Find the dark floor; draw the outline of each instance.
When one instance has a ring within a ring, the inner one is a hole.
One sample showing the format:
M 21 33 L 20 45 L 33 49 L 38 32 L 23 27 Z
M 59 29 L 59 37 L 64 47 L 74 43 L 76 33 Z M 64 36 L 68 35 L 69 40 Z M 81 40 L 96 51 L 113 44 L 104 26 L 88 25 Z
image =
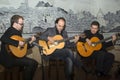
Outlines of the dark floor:
M 57 69 L 53 63 L 53 67 L 52 65 L 50 70 L 50 67 L 46 66 L 44 68 L 44 72 L 42 72 L 42 70 L 43 70 L 41 66 L 37 68 L 34 78 L 34 80 L 66 80 L 65 77 L 64 71 L 64 67 L 63 64 L 60 64 L 58 68 Z M 75 68 L 74 71 L 74 80 L 120 80 L 120 72 L 118 75 L 118 65 L 116 62 L 113 66 L 113 67 L 110 72 L 109 75 L 109 76 L 100 77 L 96 77 L 95 73 L 94 75 L 94 69 L 92 73 L 87 74 L 81 69 L 79 69 Z M 16 69 L 13 70 L 13 74 L 14 78 L 13 76 L 12 80 L 23 80 L 21 79 L 22 77 L 22 72 L 20 77 L 17 76 L 18 73 Z M 1 73 L 0 74 L 0 80 L 5 80 L 5 78 L 8 80 L 10 80 L 10 75 L 4 76 L 7 74 Z M 43 74 L 44 73 L 44 76 Z
M 78 70 L 76 67 L 74 70 L 74 80 L 120 80 L 120 72 L 118 75 L 118 71 L 117 68 L 118 68 L 116 64 L 115 64 L 110 72 L 108 76 L 101 77 L 97 77 L 94 73 L 94 70 L 93 72 L 88 74 L 86 73 L 81 69 Z M 55 67 L 52 67 L 52 70 L 50 71 L 50 75 L 49 77 L 48 67 L 45 67 L 44 73 L 45 71 L 44 75 L 45 73 L 44 78 L 43 80 L 66 80 L 65 77 L 64 71 L 64 67 L 62 66 L 61 66 L 58 71 L 58 75 L 55 73 L 57 73 Z M 41 68 L 37 68 L 39 69 L 36 71 L 36 74 L 34 80 L 42 80 L 42 77 L 41 72 L 42 74 Z

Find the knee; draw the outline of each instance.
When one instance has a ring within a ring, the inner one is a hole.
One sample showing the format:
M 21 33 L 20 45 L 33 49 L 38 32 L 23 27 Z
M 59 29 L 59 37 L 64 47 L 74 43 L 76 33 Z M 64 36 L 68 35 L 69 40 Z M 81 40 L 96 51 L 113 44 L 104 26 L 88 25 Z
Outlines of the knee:
M 111 53 L 109 53 L 105 56 L 107 56 L 106 59 L 107 59 L 111 62 L 114 62 L 115 56 Z
M 113 61 L 115 58 L 115 56 L 114 55 L 110 53 L 110 57 Z
M 38 62 L 34 60 L 34 62 L 33 63 L 36 68 L 38 66 Z
M 66 49 L 66 54 L 67 52 L 69 57 L 73 57 L 74 56 L 72 51 L 70 49 Z
M 70 68 L 71 65 L 72 68 L 73 64 L 73 60 L 72 62 L 71 58 L 66 58 L 65 63 L 66 61 L 66 66 L 67 64 Z
M 110 55 L 108 55 L 110 59 L 113 59 L 113 61 L 115 57 L 114 54 L 110 53 L 107 53 Z
M 34 60 L 31 60 L 29 64 L 29 66 L 34 67 L 36 67 L 37 69 L 38 63 L 38 62 Z

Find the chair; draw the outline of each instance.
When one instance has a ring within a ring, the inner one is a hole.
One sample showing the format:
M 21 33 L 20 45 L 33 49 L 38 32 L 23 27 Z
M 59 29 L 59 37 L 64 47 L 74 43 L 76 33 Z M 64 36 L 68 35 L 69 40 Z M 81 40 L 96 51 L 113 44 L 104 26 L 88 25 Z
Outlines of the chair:
M 59 80 L 60 76 L 59 78 L 59 71 L 61 66 L 65 67 L 64 66 L 64 62 L 63 61 L 56 58 L 54 59 L 49 60 L 49 64 L 48 73 L 49 78 L 51 78 L 51 74 L 50 74 L 53 66 L 54 68 L 55 66 L 56 72 L 56 80 Z
M 43 65 L 45 66 L 45 62 L 47 64 L 48 68 L 48 75 L 49 79 L 53 80 L 51 79 L 52 77 L 51 78 L 52 74 L 53 73 L 51 73 L 53 69 L 53 67 L 56 73 L 56 79 L 54 80 L 59 80 L 60 79 L 59 75 L 60 69 L 59 71 L 60 66 L 63 66 L 64 68 L 64 62 L 63 61 L 58 59 L 59 58 L 50 59 L 46 59 L 46 57 L 47 56 L 43 55 L 42 56 L 44 63 Z
M 7 68 L 2 65 L 0 65 L 0 74 L 1 72 L 0 77 L 1 79 L 0 80 L 22 80 L 21 72 L 21 68 L 19 67 L 15 67 Z
M 3 73 L 5 69 L 1 64 L 0 66 L 0 79 L 3 80 L 4 79 L 3 74 Z

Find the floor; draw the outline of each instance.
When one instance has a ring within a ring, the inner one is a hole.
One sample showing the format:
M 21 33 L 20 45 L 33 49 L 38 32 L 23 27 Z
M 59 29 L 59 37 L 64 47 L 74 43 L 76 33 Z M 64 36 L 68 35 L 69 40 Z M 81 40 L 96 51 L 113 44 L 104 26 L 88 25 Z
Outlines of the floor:
M 92 73 L 85 73 L 83 69 L 79 69 L 75 67 L 74 70 L 74 80 L 120 80 L 120 68 L 119 64 L 120 64 L 119 62 L 115 62 L 113 65 L 113 67 L 109 73 L 109 75 L 107 76 L 101 77 L 97 77 L 94 72 L 94 68 L 91 72 Z M 39 67 L 36 72 L 34 79 L 35 80 L 67 80 L 65 79 L 64 68 L 64 64 L 60 64 L 60 62 L 58 66 L 60 67 L 56 67 L 53 63 L 52 65 L 54 66 L 51 66 L 51 68 L 47 66 L 44 67 L 44 71 L 42 67 Z M 91 69 L 94 67 L 92 66 L 87 64 L 86 66 L 87 66 Z M 50 70 L 52 71 L 49 71 Z
M 51 66 L 51 69 L 48 65 L 44 65 L 44 69 L 44 71 L 42 66 L 40 66 L 38 67 L 35 74 L 34 79 L 35 80 L 67 80 L 65 79 L 64 68 L 64 64 L 59 64 L 59 67 L 56 68 L 55 64 L 51 64 L 54 66 Z M 118 63 L 114 63 L 113 67 L 110 72 L 109 75 L 109 76 L 100 77 L 96 77 L 95 73 L 94 75 L 94 69 L 93 72 L 88 74 L 84 72 L 85 71 L 81 69 L 77 69 L 75 66 L 74 71 L 74 80 L 120 80 L 120 70 L 118 74 Z M 15 68 L 13 71 L 13 76 L 12 80 L 22 80 L 22 76 L 18 77 L 17 74 L 17 72 Z M 0 73 L 0 80 L 5 80 L 5 79 L 4 75 L 6 74 Z M 8 74 L 6 77 L 6 80 L 10 80 L 10 76 Z

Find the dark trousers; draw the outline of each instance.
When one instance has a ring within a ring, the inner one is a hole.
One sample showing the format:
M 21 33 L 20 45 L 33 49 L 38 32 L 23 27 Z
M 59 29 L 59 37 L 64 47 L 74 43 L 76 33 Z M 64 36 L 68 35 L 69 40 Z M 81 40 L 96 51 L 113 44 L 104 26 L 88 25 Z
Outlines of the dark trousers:
M 104 51 L 96 51 L 92 54 L 91 58 L 94 59 L 95 59 L 96 65 L 96 70 L 97 72 L 101 72 L 105 74 L 107 74 L 110 70 L 112 67 L 112 65 L 114 61 L 114 55 L 111 53 Z
M 53 51 L 55 52 L 48 56 L 45 56 L 50 59 L 54 59 L 55 58 L 65 61 L 65 73 L 67 80 L 72 80 L 73 78 L 72 73 L 73 75 L 73 65 L 76 60 L 74 57 L 74 55 L 72 51 L 69 49 L 66 48 L 62 49 Z
M 9 64 L 5 63 L 7 64 L 4 63 L 3 65 L 9 68 L 12 67 L 19 66 L 23 68 L 24 70 L 23 76 L 23 80 L 33 80 L 33 77 L 35 72 L 38 65 L 38 64 L 35 60 L 25 57 L 23 58 L 17 58 L 11 61 L 7 61 L 8 63 Z

